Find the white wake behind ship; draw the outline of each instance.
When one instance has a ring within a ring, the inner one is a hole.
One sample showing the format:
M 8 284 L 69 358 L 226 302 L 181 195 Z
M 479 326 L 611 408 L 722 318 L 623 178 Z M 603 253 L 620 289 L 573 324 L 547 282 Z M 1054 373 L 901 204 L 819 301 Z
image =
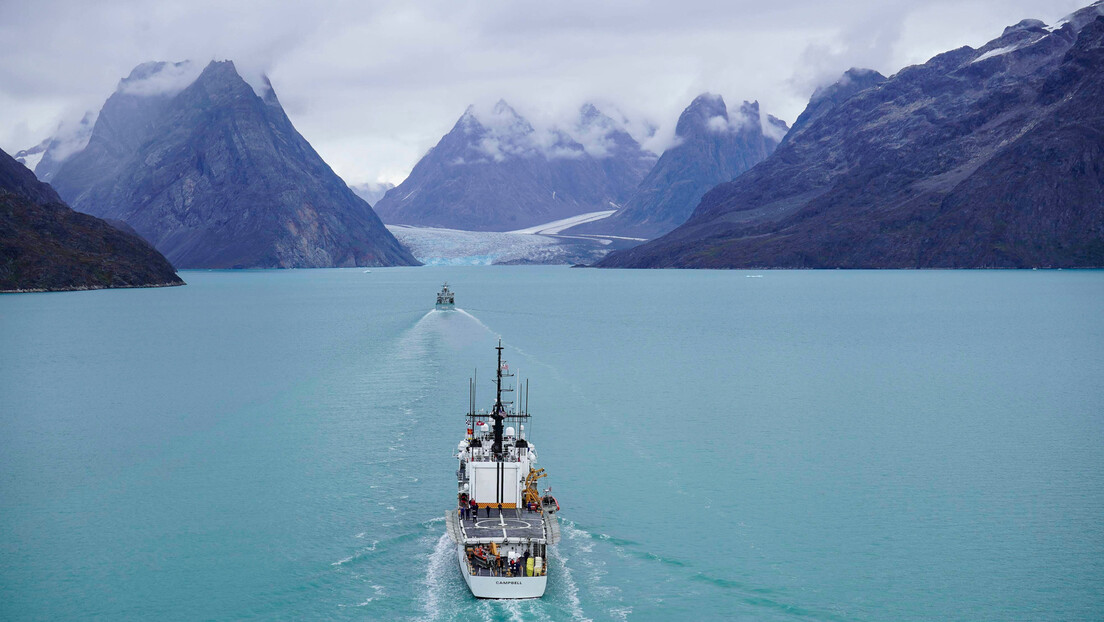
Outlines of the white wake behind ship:
M 536 466 L 536 450 L 525 437 L 525 421 L 529 420 L 527 392 L 518 392 L 516 386 L 502 386 L 514 377 L 502 357 L 503 346 L 499 341 L 495 404 L 490 412 L 476 411 L 475 382 L 471 380 L 466 436 L 458 445 L 456 456 L 459 460 L 457 508 L 446 513 L 446 530 L 456 546 L 460 571 L 473 595 L 478 598 L 501 599 L 539 598 L 545 593 L 548 569 L 548 547 L 559 542 L 560 532 L 555 512 L 560 508 L 548 489 L 539 494 L 537 484 L 546 474 Z M 519 394 L 523 400 L 503 400 L 504 394 Z

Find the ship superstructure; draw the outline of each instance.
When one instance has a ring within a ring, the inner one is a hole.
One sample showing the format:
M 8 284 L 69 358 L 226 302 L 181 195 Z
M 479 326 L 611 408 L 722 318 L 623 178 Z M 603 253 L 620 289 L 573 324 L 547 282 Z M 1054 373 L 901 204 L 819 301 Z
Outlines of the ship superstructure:
M 495 403 L 490 412 L 476 410 L 475 380 L 470 381 L 466 434 L 457 447 L 457 508 L 446 513 L 446 528 L 456 545 L 461 574 L 475 597 L 502 599 L 537 598 L 545 593 L 548 569 L 548 547 L 560 540 L 559 525 L 554 514 L 558 506 L 548 490 L 538 493 L 538 484 L 545 476 L 544 470 L 536 467 L 536 450 L 525 436 L 525 422 L 529 421 L 527 384 L 521 392 L 502 356 L 503 347 L 499 341 Z M 503 394 L 519 396 L 516 400 L 505 400 Z
M 454 297 L 454 293 L 450 290 L 447 281 L 437 295 L 435 307 L 438 310 L 450 310 L 454 309 L 455 302 Z

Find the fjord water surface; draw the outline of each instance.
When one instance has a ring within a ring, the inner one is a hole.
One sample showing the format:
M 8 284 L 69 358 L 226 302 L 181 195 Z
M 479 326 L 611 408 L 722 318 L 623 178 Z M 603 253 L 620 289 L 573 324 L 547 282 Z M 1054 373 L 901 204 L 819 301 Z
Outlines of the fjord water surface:
M 0 619 L 193 619 L 658 620 L 675 618 L 780 620 L 1009 619 L 1089 620 L 1104 614 L 1104 272 L 781 272 L 607 271 L 512 267 L 182 273 L 188 287 L 2 296 L 0 308 Z M 441 517 L 454 500 L 454 449 L 463 431 L 468 376 L 479 368 L 480 406 L 490 406 L 495 340 L 501 335 L 512 369 L 531 379 L 532 438 L 563 508 L 564 537 L 551 564 L 548 594 L 538 602 L 475 601 L 463 586 Z M 457 292 L 458 312 L 431 312 L 435 292 L 446 278 Z

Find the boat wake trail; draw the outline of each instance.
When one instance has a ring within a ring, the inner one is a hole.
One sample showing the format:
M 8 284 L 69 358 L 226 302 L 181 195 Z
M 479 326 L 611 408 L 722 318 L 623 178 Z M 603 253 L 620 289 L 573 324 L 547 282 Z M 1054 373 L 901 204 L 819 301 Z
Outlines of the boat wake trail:
M 489 327 L 474 315 L 462 309 L 457 308 L 455 311 L 460 314 L 473 321 L 480 327 L 495 337 L 501 337 L 501 335 Z
M 456 595 L 462 594 L 466 587 L 458 584 L 459 582 L 450 580 L 450 572 L 456 564 L 455 557 L 455 546 L 446 533 L 442 533 L 437 540 L 433 549 L 428 555 L 424 582 L 425 586 L 425 616 L 422 620 L 430 621 L 448 619 L 454 619 L 457 607 L 449 607 L 450 611 L 443 610 L 442 603 L 450 600 L 455 603 L 455 595 L 450 598 L 449 594 Z
M 491 622 L 505 620 L 551 620 L 541 609 L 541 601 L 479 600 L 470 596 L 467 587 L 458 575 L 455 544 L 446 534 L 442 534 L 434 541 L 427 538 L 426 546 L 434 542 L 432 551 L 426 556 L 426 572 L 424 580 L 424 615 L 418 619 L 425 622 L 444 620 L 480 620 Z
M 596 600 L 608 605 L 607 614 L 610 619 L 626 619 L 634 610 L 620 599 L 620 588 L 603 586 L 600 580 L 607 574 L 602 561 L 590 561 L 607 555 L 594 555 L 595 544 L 612 547 L 617 557 L 638 562 L 660 564 L 666 568 L 665 572 L 668 576 L 730 593 L 749 611 L 769 611 L 773 614 L 782 614 L 788 617 L 842 622 L 846 619 L 833 612 L 811 609 L 792 602 L 785 592 L 767 587 L 761 587 L 718 576 L 696 568 L 691 562 L 659 555 L 646 550 L 641 543 L 600 533 L 593 533 L 566 519 L 560 526 L 565 538 L 556 551 L 561 551 L 568 547 L 562 546 L 565 542 L 578 549 L 586 575 L 585 583 Z

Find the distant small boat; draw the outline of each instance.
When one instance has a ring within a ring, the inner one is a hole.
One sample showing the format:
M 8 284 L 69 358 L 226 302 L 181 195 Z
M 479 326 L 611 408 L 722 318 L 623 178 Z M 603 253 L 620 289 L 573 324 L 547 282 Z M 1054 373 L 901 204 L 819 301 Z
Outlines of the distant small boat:
M 447 281 L 443 286 L 441 291 L 437 295 L 435 308 L 438 310 L 454 310 L 454 293 L 450 291 Z

